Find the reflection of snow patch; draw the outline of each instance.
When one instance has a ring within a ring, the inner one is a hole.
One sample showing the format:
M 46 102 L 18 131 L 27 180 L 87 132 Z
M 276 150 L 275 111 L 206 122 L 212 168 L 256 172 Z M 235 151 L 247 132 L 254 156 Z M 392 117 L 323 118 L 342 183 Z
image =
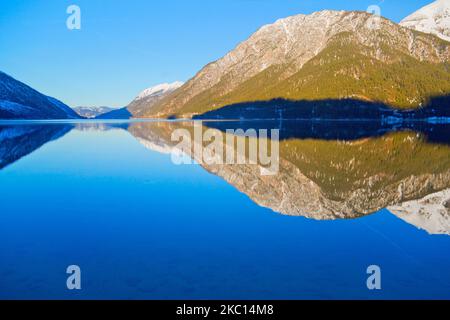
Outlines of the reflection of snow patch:
M 149 140 L 147 140 L 137 137 L 136 139 L 146 148 L 153 151 L 163 154 L 171 154 L 174 148 L 166 144 L 162 143 L 159 144 Z
M 387 209 L 401 219 L 417 227 L 426 231 L 431 234 L 445 234 L 450 235 L 450 189 L 433 194 L 432 194 L 420 200 L 410 201 L 397 206 L 392 206 Z

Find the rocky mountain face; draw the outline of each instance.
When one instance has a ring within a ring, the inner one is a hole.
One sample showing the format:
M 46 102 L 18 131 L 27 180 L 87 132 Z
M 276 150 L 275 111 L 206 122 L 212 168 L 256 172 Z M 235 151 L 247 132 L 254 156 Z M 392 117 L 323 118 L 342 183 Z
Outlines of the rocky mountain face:
M 3 72 L 0 72 L 0 119 L 79 119 L 80 117 L 77 113 L 68 106 L 56 99 L 42 94 L 21 82 L 16 80 Z
M 144 90 L 127 106 L 127 110 L 132 114 L 137 116 L 144 115 L 144 110 L 147 111 L 151 110 L 152 106 L 153 106 L 160 101 L 165 97 L 170 94 L 174 91 L 182 86 L 184 83 L 177 81 L 172 83 L 165 83 L 161 84 L 148 88 Z
M 447 41 L 450 41 L 450 0 L 438 0 L 420 9 L 401 21 L 400 25 L 409 28 L 426 33 L 433 34 Z
M 264 26 L 222 58 L 209 64 L 179 89 L 149 107 L 144 104 L 140 104 L 138 116 L 149 117 L 189 117 L 240 102 L 268 100 L 275 98 L 316 100 L 330 99 L 355 98 L 368 101 L 381 101 L 400 108 L 414 108 L 424 104 L 429 97 L 442 95 L 450 91 L 450 74 L 448 66 L 450 59 L 450 44 L 436 37 L 404 28 L 384 18 L 379 19 L 364 12 L 322 11 L 307 15 L 298 15 L 279 20 L 273 24 Z
M 75 107 L 74 110 L 79 115 L 82 117 L 86 118 L 91 119 L 98 117 L 100 115 L 116 110 L 115 108 L 105 107 Z

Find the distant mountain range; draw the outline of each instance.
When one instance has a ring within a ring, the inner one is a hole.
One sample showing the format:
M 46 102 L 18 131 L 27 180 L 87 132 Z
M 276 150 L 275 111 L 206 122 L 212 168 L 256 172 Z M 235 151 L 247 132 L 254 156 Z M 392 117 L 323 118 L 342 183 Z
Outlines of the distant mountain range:
M 77 119 L 81 118 L 77 113 L 68 106 L 56 99 L 45 95 L 4 73 L 0 71 L 0 119 Z
M 82 117 L 90 119 L 96 118 L 97 116 L 117 110 L 117 108 L 114 108 L 102 106 L 103 107 L 75 107 L 74 110 L 79 115 Z

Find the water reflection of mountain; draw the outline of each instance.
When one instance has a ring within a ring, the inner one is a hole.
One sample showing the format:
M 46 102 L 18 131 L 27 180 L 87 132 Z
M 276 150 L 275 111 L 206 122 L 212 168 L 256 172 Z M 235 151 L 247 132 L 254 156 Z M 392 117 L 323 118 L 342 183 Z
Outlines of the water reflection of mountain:
M 278 174 L 273 176 L 262 176 L 258 165 L 201 165 L 208 171 L 221 177 L 251 198 L 256 203 L 282 214 L 303 216 L 321 220 L 355 218 L 376 212 L 389 206 L 398 206 L 450 188 L 450 148 L 447 144 L 431 143 L 422 127 L 422 132 L 406 131 L 386 131 L 383 135 L 379 132 L 373 137 L 366 137 L 367 131 L 358 139 L 358 130 L 352 140 L 312 139 L 310 133 L 315 132 L 325 135 L 319 131 L 307 131 L 307 135 L 302 139 L 285 136 L 280 145 L 280 169 Z M 130 126 L 129 131 L 147 147 L 159 152 L 163 149 L 167 154 L 177 144 L 171 141 L 171 135 L 174 130 L 180 128 L 192 129 L 192 123 L 135 123 Z M 231 123 L 213 123 L 222 130 Z M 404 211 L 413 215 L 418 213 L 405 207 Z M 353 131 L 347 128 L 346 137 Z M 244 125 L 250 128 L 250 122 Z M 189 156 L 195 157 L 193 153 Z
M 409 127 L 382 126 L 367 122 L 339 123 L 269 122 L 245 122 L 209 122 L 201 130 L 211 129 L 222 133 L 225 129 L 272 128 L 281 128 L 279 171 L 276 175 L 261 176 L 261 167 L 257 165 L 201 165 L 208 171 L 220 177 L 248 196 L 257 204 L 285 215 L 300 216 L 321 220 L 357 218 L 387 208 L 401 219 L 433 234 L 450 234 L 450 150 L 448 126 L 419 124 Z M 170 154 L 179 142 L 171 142 L 173 130 L 182 128 L 192 133 L 193 127 L 192 122 L 150 122 L 92 123 L 85 122 L 78 124 L 0 125 L 0 170 L 36 150 L 46 143 L 64 136 L 72 129 L 101 131 L 114 129 L 127 130 L 147 148 L 162 153 Z M 195 154 L 191 152 L 187 155 L 198 161 Z M 248 140 L 257 138 L 235 137 Z
M 129 122 L 105 122 L 85 121 L 83 122 L 64 123 L 28 124 L 0 125 L 0 170 L 13 163 L 30 154 L 38 149 L 48 142 L 61 138 L 73 129 L 80 131 L 106 131 L 116 129 L 128 130 Z
M 105 122 L 99 121 L 82 121 L 84 122 L 79 122 L 75 123 L 74 128 L 75 129 L 79 131 L 107 131 L 116 129 L 120 129 L 127 130 L 129 125 L 130 124 L 126 121 L 114 121 L 110 122 L 106 121 Z
M 73 127 L 72 125 L 64 124 L 36 125 L 0 125 L 0 170 L 13 163 L 25 156 L 35 151 L 48 142 L 60 138 L 70 131 Z

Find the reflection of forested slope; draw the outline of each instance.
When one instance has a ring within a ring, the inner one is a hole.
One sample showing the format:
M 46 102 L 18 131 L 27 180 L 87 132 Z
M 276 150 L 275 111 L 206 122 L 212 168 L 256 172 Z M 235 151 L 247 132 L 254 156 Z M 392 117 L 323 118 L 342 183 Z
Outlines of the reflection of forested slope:
M 401 188 L 404 196 L 414 192 L 419 186 L 412 183 L 426 184 L 422 187 L 432 190 L 440 190 L 449 183 L 450 161 L 450 149 L 447 145 L 427 144 L 424 136 L 413 132 L 399 132 L 389 134 L 380 138 L 366 139 L 350 142 L 311 140 L 289 140 L 282 144 L 281 156 L 291 162 L 312 180 L 319 184 L 324 192 L 334 199 L 344 199 L 352 192 L 359 189 L 368 191 L 372 197 L 382 196 L 382 190 L 391 185 L 396 184 L 400 181 L 406 181 Z M 408 179 L 412 180 L 407 183 Z
M 274 176 L 261 176 L 260 167 L 253 165 L 202 165 L 205 169 L 223 178 L 260 205 L 272 209 L 277 212 L 290 215 L 301 215 L 316 219 L 352 218 L 375 212 L 390 205 L 421 198 L 427 195 L 450 187 L 450 146 L 428 143 L 422 134 L 407 131 L 387 134 L 381 137 L 360 139 L 349 142 L 332 140 L 298 139 L 288 139 L 280 142 L 280 172 Z M 137 123 L 130 126 L 129 131 L 148 147 L 156 151 L 163 149 L 167 151 L 176 146 L 171 141 L 171 133 L 176 129 L 182 127 L 192 130 L 192 123 Z
M 0 170 L 13 163 L 36 150 L 46 143 L 59 138 L 63 136 L 72 129 L 72 125 L 38 125 L 16 126 L 0 126 Z

